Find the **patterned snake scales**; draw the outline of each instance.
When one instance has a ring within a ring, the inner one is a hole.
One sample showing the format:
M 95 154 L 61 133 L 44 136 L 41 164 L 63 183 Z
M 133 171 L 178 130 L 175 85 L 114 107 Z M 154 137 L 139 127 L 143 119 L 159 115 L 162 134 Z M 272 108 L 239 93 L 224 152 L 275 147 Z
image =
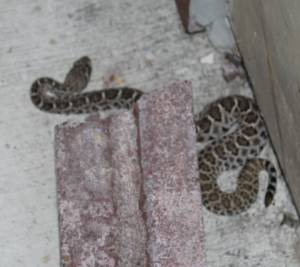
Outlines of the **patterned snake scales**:
M 268 172 L 269 180 L 265 198 L 265 207 L 271 205 L 276 188 L 276 170 L 269 160 L 255 158 L 260 152 L 268 141 L 266 129 L 257 106 L 250 98 L 239 96 L 230 96 L 215 101 L 194 118 L 198 142 L 212 140 L 203 150 L 198 153 L 198 160 L 203 204 L 210 211 L 220 215 L 234 215 L 246 210 L 254 203 L 257 197 L 259 184 L 258 174 L 263 169 Z M 143 92 L 130 88 L 106 89 L 98 91 L 80 93 L 88 84 L 92 69 L 89 57 L 82 57 L 74 63 L 73 67 L 66 76 L 64 83 L 60 83 L 50 78 L 39 78 L 32 84 L 30 92 L 32 101 L 36 107 L 43 111 L 54 113 L 72 114 L 88 113 L 115 108 L 131 108 L 138 99 L 142 96 Z M 226 193 L 220 190 L 217 181 L 218 176 L 225 171 L 237 168 L 243 166 L 238 179 L 236 190 L 232 193 Z M 228 133 L 232 126 L 238 124 L 237 129 L 231 133 Z

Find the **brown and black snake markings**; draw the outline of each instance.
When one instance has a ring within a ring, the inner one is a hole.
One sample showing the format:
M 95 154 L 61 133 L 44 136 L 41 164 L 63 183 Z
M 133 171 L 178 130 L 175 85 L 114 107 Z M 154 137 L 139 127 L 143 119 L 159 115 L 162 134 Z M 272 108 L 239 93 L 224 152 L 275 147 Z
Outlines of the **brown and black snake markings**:
M 269 160 L 256 158 L 266 144 L 268 140 L 267 132 L 258 108 L 254 101 L 250 98 L 239 96 L 230 96 L 215 101 L 202 112 L 195 116 L 195 120 L 197 135 L 197 142 L 213 140 L 205 149 L 199 152 L 198 158 L 203 205 L 209 210 L 220 215 L 234 215 L 246 210 L 254 203 L 257 197 L 259 182 L 258 175 L 261 170 L 266 170 L 269 176 L 269 180 L 265 200 L 265 207 L 270 205 L 276 190 L 276 170 Z M 239 175 L 237 187 L 233 193 L 226 193 L 220 190 L 217 182 L 217 178 L 222 172 L 240 167 L 244 166 Z M 237 129 L 233 132 L 227 135 L 226 134 L 232 126 L 237 123 L 238 125 Z
M 114 88 L 83 93 L 81 92 L 88 84 L 92 68 L 90 59 L 85 56 L 74 62 L 73 68 L 69 72 L 66 77 L 64 83 L 59 83 L 51 78 L 45 77 L 36 80 L 31 87 L 30 93 L 33 104 L 41 110 L 52 113 L 73 114 L 89 113 L 116 108 L 131 108 L 134 104 L 141 96 L 144 93 L 136 89 L 128 88 Z
M 275 194 L 277 181 L 275 168 L 269 160 L 256 158 L 268 141 L 267 132 L 258 108 L 252 99 L 241 96 L 229 96 L 215 101 L 194 117 L 198 142 L 211 141 L 203 150 L 198 153 L 198 163 L 203 204 L 210 211 L 220 215 L 234 215 L 246 210 L 254 203 L 257 197 L 259 185 L 258 175 L 262 169 L 268 172 L 269 180 L 265 198 L 265 206 L 268 207 L 271 203 Z M 50 78 L 45 77 L 36 80 L 31 86 L 30 93 L 33 104 L 40 110 L 53 113 L 72 114 L 90 113 L 105 110 L 119 108 L 131 108 L 138 99 L 142 96 L 143 92 L 136 89 L 126 88 L 106 89 L 83 93 L 81 92 L 88 84 L 92 69 L 91 60 L 85 56 L 76 61 L 66 77 L 64 83 L 60 83 Z M 232 193 L 226 193 L 220 190 L 216 180 L 222 172 L 243 166 L 239 176 L 236 190 Z M 231 133 L 227 134 L 234 124 L 238 124 L 238 128 Z

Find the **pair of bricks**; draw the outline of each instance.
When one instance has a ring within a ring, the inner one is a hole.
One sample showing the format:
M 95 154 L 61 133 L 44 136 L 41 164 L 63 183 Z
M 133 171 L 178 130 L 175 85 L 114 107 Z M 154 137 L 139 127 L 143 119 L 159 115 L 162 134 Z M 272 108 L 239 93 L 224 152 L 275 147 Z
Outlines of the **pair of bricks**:
M 193 121 L 192 94 L 190 81 L 173 84 L 144 95 L 136 104 L 134 109 L 103 120 L 84 123 L 71 121 L 56 127 L 56 165 L 58 181 L 58 191 L 61 245 L 61 259 L 64 267 L 88 266 L 206 266 L 199 177 L 197 165 L 195 129 Z

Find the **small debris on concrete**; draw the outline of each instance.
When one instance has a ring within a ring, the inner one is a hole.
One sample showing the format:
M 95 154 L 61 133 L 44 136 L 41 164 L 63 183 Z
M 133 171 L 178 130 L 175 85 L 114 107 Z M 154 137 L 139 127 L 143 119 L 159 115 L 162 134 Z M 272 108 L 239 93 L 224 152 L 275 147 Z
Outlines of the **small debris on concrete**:
M 202 64 L 213 64 L 214 62 L 214 53 L 212 52 L 207 55 L 201 58 L 200 61 Z
M 234 65 L 234 64 L 230 62 L 228 63 L 224 63 L 222 66 L 222 70 L 224 79 L 228 82 L 232 81 L 233 80 L 238 76 L 239 76 L 239 68 Z

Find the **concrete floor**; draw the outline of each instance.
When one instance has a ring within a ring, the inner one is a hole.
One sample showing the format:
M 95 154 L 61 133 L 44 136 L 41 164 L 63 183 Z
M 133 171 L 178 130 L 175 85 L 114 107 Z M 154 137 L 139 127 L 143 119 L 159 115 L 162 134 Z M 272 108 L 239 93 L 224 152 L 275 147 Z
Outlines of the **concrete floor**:
M 193 82 L 195 112 L 200 111 L 205 105 L 218 97 L 233 94 L 253 96 L 249 86 L 238 78 L 229 84 L 222 79 L 221 65 L 224 61 L 223 56 L 214 50 L 204 34 L 185 35 L 174 1 L 162 0 L 158 1 L 78 0 L 57 1 L 23 0 L 0 1 L 0 47 L 1 51 L 0 66 L 0 103 L 1 107 L 0 126 L 0 146 L 2 152 L 0 158 L 0 267 L 23 266 L 59 266 L 59 247 L 57 202 L 54 157 L 54 127 L 70 118 L 84 121 L 84 116 L 70 116 L 47 114 L 40 111 L 33 106 L 29 97 L 29 89 L 34 80 L 42 76 L 49 76 L 61 81 L 76 59 L 84 55 L 89 55 L 93 62 L 93 74 L 87 90 L 99 89 L 108 84 L 109 77 L 113 74 L 118 78 L 114 83 L 120 86 L 131 86 L 147 92 L 159 87 L 178 81 L 189 80 Z M 296 214 L 282 176 L 279 176 L 278 188 L 273 205 L 265 210 L 263 203 L 264 188 L 261 188 L 257 202 L 246 212 L 234 217 L 222 217 L 213 214 L 204 209 L 204 219 L 208 265 L 212 267 L 249 266 L 295 267 L 300 265 L 300 242 L 296 230 L 286 225 L 280 226 L 284 213 Z M 200 59 L 213 52 L 214 60 L 212 64 L 202 64 Z M 276 166 L 276 158 L 268 146 L 263 152 Z M 266 177 L 262 174 L 261 180 L 266 186 Z

